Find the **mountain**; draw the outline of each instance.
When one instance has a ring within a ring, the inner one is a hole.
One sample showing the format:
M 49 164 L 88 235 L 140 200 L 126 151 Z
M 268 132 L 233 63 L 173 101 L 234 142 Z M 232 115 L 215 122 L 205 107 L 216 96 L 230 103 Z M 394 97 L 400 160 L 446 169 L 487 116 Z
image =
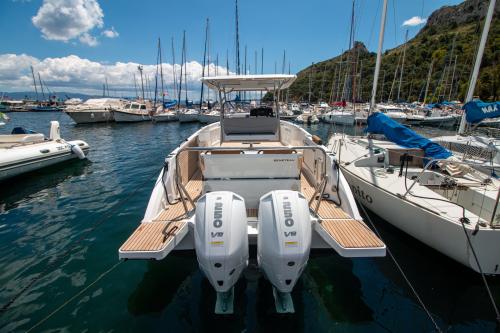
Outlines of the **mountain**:
M 393 49 L 387 50 L 383 53 L 378 87 L 377 100 L 397 99 L 400 73 L 403 51 L 406 46 L 406 53 L 400 93 L 400 99 L 410 101 L 423 100 L 427 78 L 432 62 L 432 69 L 427 101 L 448 100 L 463 100 L 466 94 L 469 78 L 472 70 L 489 1 L 483 0 L 469 0 L 454 6 L 445 6 L 432 13 L 426 24 L 415 37 Z M 297 101 L 307 101 L 309 97 L 309 88 L 310 76 L 312 89 L 311 102 L 341 100 L 345 82 L 345 96 L 351 101 L 352 79 L 354 72 L 356 79 L 355 89 L 357 100 L 366 101 L 370 100 L 376 54 L 368 51 L 361 42 L 356 42 L 353 48 L 334 58 L 311 65 L 297 73 L 298 78 L 290 88 L 290 99 Z M 474 94 L 485 100 L 500 100 L 500 20 L 498 16 L 500 4 L 497 2 L 482 62 L 480 73 Z
M 35 92 L 28 92 L 12 92 L 0 93 L 0 99 L 2 99 L 2 93 L 4 99 L 20 100 L 25 99 L 29 99 L 36 100 L 36 96 Z M 79 98 L 83 100 L 86 100 L 90 98 L 102 98 L 102 95 L 97 96 L 78 93 L 64 92 L 54 92 L 53 96 L 54 94 L 59 99 L 64 100 L 68 98 Z M 41 93 L 39 97 L 42 98 Z M 45 95 L 48 97 L 48 94 Z

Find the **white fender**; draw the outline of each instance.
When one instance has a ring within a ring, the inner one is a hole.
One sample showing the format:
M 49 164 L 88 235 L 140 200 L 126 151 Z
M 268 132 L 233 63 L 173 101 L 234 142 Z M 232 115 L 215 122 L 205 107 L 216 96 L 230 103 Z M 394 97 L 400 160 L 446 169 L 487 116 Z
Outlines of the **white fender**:
M 80 159 L 85 159 L 86 157 L 83 151 L 78 144 L 73 144 L 75 145 L 71 145 L 71 149 L 72 153 L 74 153 Z

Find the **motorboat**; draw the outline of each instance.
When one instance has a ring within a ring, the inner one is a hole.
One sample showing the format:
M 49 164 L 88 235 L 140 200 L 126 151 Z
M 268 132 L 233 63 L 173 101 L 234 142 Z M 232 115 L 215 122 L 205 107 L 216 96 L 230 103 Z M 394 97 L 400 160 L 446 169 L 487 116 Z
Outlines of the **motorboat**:
M 179 119 L 177 112 L 173 111 L 166 109 L 168 110 L 163 110 L 159 112 L 157 111 L 152 117 L 153 122 L 169 122 L 178 121 Z
M 3 100 L 1 101 L 0 102 L 0 112 L 13 112 L 24 111 L 24 102 L 20 100 Z
M 178 111 L 179 122 L 181 123 L 198 122 L 199 120 L 200 113 L 199 111 L 194 109 L 189 108 L 187 109 L 182 109 Z
M 119 123 L 122 122 L 134 122 L 151 121 L 151 116 L 152 110 L 145 101 L 133 101 L 127 103 L 121 107 L 113 110 L 113 115 L 115 122 Z
M 294 121 L 297 123 L 304 124 L 315 124 L 319 123 L 319 121 L 318 117 L 314 114 L 309 112 L 305 112 L 296 117 Z
M 216 122 L 218 122 L 220 118 L 220 112 L 217 110 L 211 110 L 211 111 L 200 113 L 199 118 L 199 122 L 203 124 L 210 124 Z
M 74 159 L 85 159 L 89 151 L 89 145 L 85 142 L 81 140 L 67 141 L 60 137 L 60 127 L 58 121 L 51 121 L 50 126 L 50 134 L 47 139 L 43 134 L 25 130 L 19 127 L 14 129 L 12 134 L 4 135 L 0 135 L 0 181 L 62 162 Z
M 407 116 L 403 109 L 393 105 L 381 104 L 376 105 L 376 109 L 380 112 L 384 113 L 389 117 L 394 120 L 400 123 L 405 123 L 407 119 Z
M 446 127 L 453 127 L 457 121 L 457 117 L 453 115 L 443 111 L 439 109 L 425 110 L 418 109 L 416 110 L 412 110 L 413 112 L 407 114 L 406 124 L 421 126 Z
M 352 126 L 355 124 L 355 117 L 352 111 L 337 110 L 333 110 L 322 115 L 321 118 L 322 121 L 328 123 L 332 124 L 336 124 Z
M 339 165 L 359 202 L 391 224 L 434 249 L 477 272 L 483 272 L 487 274 L 500 274 L 500 211 L 498 206 L 500 182 L 497 178 L 477 170 L 473 163 L 463 160 L 437 144 L 419 135 L 388 117 L 384 113 L 375 112 L 368 117 L 368 135 L 359 137 L 337 134 L 331 137 L 328 143 L 328 151 L 339 157 Z
M 163 260 L 171 251 L 194 250 L 200 268 L 216 292 L 215 313 L 228 314 L 233 312 L 234 286 L 244 271 L 258 268 L 272 285 L 277 313 L 289 313 L 294 311 L 291 293 L 307 264 L 310 252 L 320 249 L 332 249 L 342 257 L 376 257 L 386 255 L 386 246 L 364 223 L 356 205 L 353 195 L 333 155 L 329 154 L 319 138 L 311 135 L 300 127 L 279 118 L 279 94 L 292 84 L 296 75 L 244 75 L 205 77 L 201 79 L 207 87 L 218 91 L 221 98 L 220 121 L 203 127 L 192 135 L 166 157 L 163 168 L 154 186 L 144 217 L 137 228 L 118 250 L 119 259 Z M 239 91 L 274 92 L 274 103 L 251 106 L 248 113 L 225 112 L 231 102 L 225 100 L 229 93 Z M 249 247 L 256 247 L 257 251 L 249 251 Z M 249 261 L 257 263 L 248 267 Z M 249 255 L 256 252 L 256 258 Z
M 123 106 L 125 102 L 124 100 L 115 98 L 100 98 L 96 99 L 87 99 L 84 103 L 75 105 L 68 105 L 65 110 L 65 112 L 76 124 L 94 123 L 109 122 L 114 121 L 113 111 Z

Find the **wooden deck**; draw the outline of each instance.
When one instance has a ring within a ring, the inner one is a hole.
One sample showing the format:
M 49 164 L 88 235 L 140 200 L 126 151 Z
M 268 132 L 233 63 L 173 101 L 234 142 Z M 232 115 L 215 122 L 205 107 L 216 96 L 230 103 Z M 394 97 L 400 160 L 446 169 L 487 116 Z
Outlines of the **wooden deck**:
M 372 248 L 383 247 L 384 243 L 362 222 L 352 219 L 329 219 L 320 221 L 320 226 L 344 248 Z
M 188 222 L 182 221 L 175 221 L 173 222 L 143 222 L 134 232 L 121 247 L 120 250 L 124 252 L 129 251 L 137 252 L 138 251 L 160 251 L 165 245 L 173 240 L 176 233 Z
M 324 199 L 322 199 L 318 210 L 318 216 L 322 219 L 344 219 L 351 217 L 346 213 L 338 206 L 332 201 Z M 303 173 L 301 176 L 301 192 L 305 195 L 308 200 L 310 200 L 314 194 L 315 190 L 311 184 L 306 178 Z M 314 210 L 318 202 L 318 198 L 315 198 L 311 203 L 310 207 Z M 318 196 L 320 194 L 315 194 Z
M 152 221 L 171 221 L 180 220 L 186 218 L 185 210 L 181 200 L 173 205 L 168 206 L 160 212 L 160 214 Z M 200 171 L 197 171 L 185 186 L 186 189 L 189 194 L 194 202 L 199 198 L 202 192 L 202 188 L 203 184 Z M 189 210 L 195 209 L 188 200 L 186 200 L 186 204 L 188 209 Z
M 367 249 L 366 255 L 372 256 L 369 254 L 371 250 L 376 256 L 385 255 L 385 244 L 366 226 L 364 222 L 356 220 L 351 217 L 340 207 L 336 205 L 332 200 L 321 199 L 317 214 L 319 219 L 316 229 L 325 240 L 329 244 L 339 252 L 342 256 L 362 256 L 364 252 L 351 253 L 348 249 Z M 302 173 L 301 180 L 301 191 L 309 201 L 313 196 L 315 189 Z M 316 207 L 319 199 L 319 194 L 317 193 L 310 206 L 313 211 Z

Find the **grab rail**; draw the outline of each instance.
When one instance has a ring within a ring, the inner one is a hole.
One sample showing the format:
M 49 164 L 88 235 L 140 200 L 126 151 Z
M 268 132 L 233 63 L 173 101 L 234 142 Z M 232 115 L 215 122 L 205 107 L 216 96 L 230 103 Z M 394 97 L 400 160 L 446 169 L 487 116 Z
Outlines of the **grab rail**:
M 472 162 L 462 161 L 443 159 L 432 159 L 427 163 L 419 174 L 413 181 L 413 182 L 402 196 L 404 199 L 408 193 L 409 194 L 411 190 L 415 185 L 416 183 L 420 181 L 421 178 L 424 174 L 426 170 L 435 163 L 453 164 L 457 164 L 471 166 L 471 167 L 479 165 L 476 163 Z M 498 205 L 498 203 L 500 195 L 500 191 L 499 190 L 499 195 L 497 195 L 497 197 L 495 209 L 492 216 L 490 220 L 490 227 L 494 228 L 497 227 L 494 221 L 495 216 L 496 212 L 496 208 Z
M 320 150 L 323 154 L 323 168 L 321 176 L 322 182 L 326 179 L 326 167 L 327 155 L 326 150 L 319 146 L 293 146 L 271 147 L 256 147 L 249 145 L 249 147 L 188 147 L 180 148 L 177 152 L 175 156 L 176 166 L 176 182 L 178 187 L 181 191 L 180 195 L 183 206 L 187 215 L 188 211 L 187 206 L 185 202 L 185 198 L 182 192 L 184 193 L 189 201 L 194 208 L 195 205 L 193 200 L 184 186 L 182 182 L 179 165 L 179 156 L 182 152 L 191 151 L 204 151 L 237 150 L 258 151 L 262 151 L 283 150 L 283 148 L 294 150 Z M 316 208 L 316 213 L 319 208 L 319 203 Z M 315 187 L 317 187 L 317 183 Z

